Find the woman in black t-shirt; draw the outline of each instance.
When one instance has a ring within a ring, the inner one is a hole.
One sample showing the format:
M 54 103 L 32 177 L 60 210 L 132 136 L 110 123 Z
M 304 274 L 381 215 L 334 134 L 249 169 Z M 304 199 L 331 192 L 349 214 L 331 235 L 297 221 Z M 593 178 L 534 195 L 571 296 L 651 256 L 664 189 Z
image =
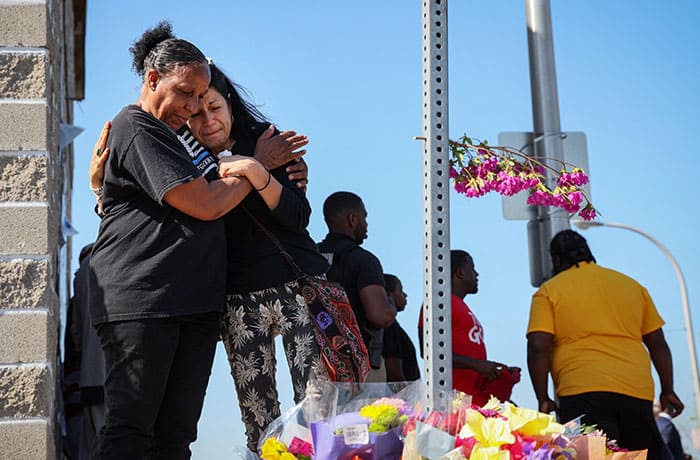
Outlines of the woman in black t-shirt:
M 260 163 L 251 158 L 242 158 L 232 164 L 232 169 L 240 176 L 207 181 L 194 164 L 175 133 L 199 107 L 210 81 L 209 67 L 203 54 L 191 43 L 174 37 L 169 24 L 163 23 L 144 34 L 132 47 L 134 69 L 144 78 L 141 93 L 135 104 L 125 107 L 113 120 L 108 145 L 111 152 L 105 163 L 103 197 L 104 215 L 92 253 L 89 292 L 92 323 L 96 326 L 104 353 L 107 372 L 105 387 L 106 423 L 99 435 L 92 456 L 99 459 L 154 458 L 185 459 L 190 457 L 189 444 L 196 439 L 196 428 L 213 359 L 225 286 L 223 246 L 225 242 L 222 216 L 236 206 L 254 188 L 259 190 L 257 195 L 270 207 L 278 205 L 281 186 Z

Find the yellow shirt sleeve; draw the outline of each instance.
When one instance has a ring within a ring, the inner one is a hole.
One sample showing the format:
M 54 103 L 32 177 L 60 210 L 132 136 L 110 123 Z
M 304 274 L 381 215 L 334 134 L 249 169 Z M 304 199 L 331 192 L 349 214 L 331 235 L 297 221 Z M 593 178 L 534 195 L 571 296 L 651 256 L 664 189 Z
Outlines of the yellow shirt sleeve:
M 652 299 L 645 287 L 641 287 L 642 291 L 643 307 L 643 314 L 641 331 L 643 336 L 662 327 L 665 323 L 659 314 Z
M 527 334 L 534 332 L 546 332 L 551 334 L 555 334 L 554 325 L 554 319 L 553 304 L 547 292 L 546 288 L 543 286 L 533 295 L 531 303 L 529 321 L 527 330 Z

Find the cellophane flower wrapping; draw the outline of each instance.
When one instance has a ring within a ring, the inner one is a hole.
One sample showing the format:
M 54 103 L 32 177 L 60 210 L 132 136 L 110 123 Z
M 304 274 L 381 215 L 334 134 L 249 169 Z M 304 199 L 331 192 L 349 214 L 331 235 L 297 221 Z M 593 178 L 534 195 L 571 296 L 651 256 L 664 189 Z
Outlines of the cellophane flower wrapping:
M 257 448 L 262 458 L 276 460 L 304 459 L 306 451 L 298 452 L 298 446 L 310 445 L 312 454 L 310 458 L 318 460 L 331 459 L 358 458 L 368 460 L 399 459 L 403 445 L 403 426 L 413 414 L 414 407 L 420 404 L 422 387 L 421 382 L 350 384 L 346 383 L 311 381 L 307 387 L 307 395 L 303 400 L 269 425 Z M 361 436 L 366 429 L 366 439 Z M 347 426 L 348 432 L 342 433 Z
M 414 416 L 405 426 L 405 440 L 403 452 L 403 458 L 407 460 L 414 460 L 452 458 L 458 458 L 462 451 L 461 447 L 456 446 L 456 435 L 464 423 L 466 416 L 466 410 L 471 407 L 471 396 L 458 391 L 453 391 L 443 400 L 435 404 L 443 410 L 433 410 L 429 412 L 417 412 Z
M 646 460 L 646 451 L 625 451 L 594 428 L 581 426 L 579 419 L 561 426 L 552 415 L 521 407 L 493 398 L 483 406 L 471 405 L 471 397 L 460 392 L 452 392 L 446 399 L 435 404 L 440 410 L 424 411 L 424 389 L 420 382 L 408 384 L 346 384 L 334 382 L 311 382 L 305 399 L 272 423 L 260 443 L 259 451 L 263 460 L 512 460 Z
M 490 460 L 572 460 L 575 456 L 574 449 L 567 446 L 568 440 L 563 436 L 564 426 L 556 422 L 553 416 L 499 401 L 494 397 L 483 407 L 471 405 L 468 397 L 459 392 L 454 392 L 452 403 L 440 406 L 447 408 L 440 411 L 435 410 L 425 415 L 423 420 L 417 420 L 415 434 L 408 432 L 404 447 L 403 458 L 407 460 L 444 460 L 451 459 Z M 454 438 L 454 444 L 450 447 L 449 438 Z

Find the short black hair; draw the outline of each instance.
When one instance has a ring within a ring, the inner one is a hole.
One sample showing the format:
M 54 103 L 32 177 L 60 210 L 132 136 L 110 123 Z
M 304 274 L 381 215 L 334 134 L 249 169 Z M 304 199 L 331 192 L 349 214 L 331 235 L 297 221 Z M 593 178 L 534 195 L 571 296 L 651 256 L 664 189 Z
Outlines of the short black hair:
M 400 281 L 396 275 L 384 273 L 385 289 L 387 292 L 391 292 L 395 290 L 398 285 L 399 285 Z
M 451 270 L 451 274 L 453 274 L 461 267 L 462 267 L 467 260 L 471 260 L 473 262 L 472 256 L 467 252 L 463 250 L 452 250 L 450 254 Z
M 324 219 L 328 225 L 338 222 L 343 218 L 351 211 L 358 210 L 363 207 L 363 203 L 360 197 L 352 192 L 342 191 L 338 191 L 327 197 L 323 205 L 323 211 Z
M 582 262 L 597 262 L 592 254 L 585 238 L 573 230 L 568 229 L 559 232 L 553 238 L 550 244 L 550 253 L 552 257 L 558 256 L 564 266 L 572 266 Z
M 171 24 L 167 21 L 162 21 L 152 28 L 145 31 L 140 38 L 133 43 L 129 50 L 132 55 L 132 67 L 138 75 L 145 76 L 147 71 L 153 69 L 162 75 L 167 75 L 180 65 L 206 64 L 207 60 L 203 53 L 193 44 L 185 40 L 177 38 L 173 33 Z

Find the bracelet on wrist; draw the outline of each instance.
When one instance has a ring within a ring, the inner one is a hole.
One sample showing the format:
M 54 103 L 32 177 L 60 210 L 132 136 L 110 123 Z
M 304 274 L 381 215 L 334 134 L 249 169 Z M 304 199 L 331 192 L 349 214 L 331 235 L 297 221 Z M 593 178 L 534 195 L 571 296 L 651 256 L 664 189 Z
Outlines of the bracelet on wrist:
M 260 192 L 266 189 L 269 185 L 271 181 L 271 174 L 269 170 L 267 170 L 268 174 L 268 176 L 267 180 L 265 184 L 262 188 L 258 189 L 255 189 L 256 192 Z
M 91 190 L 98 198 L 103 196 L 104 187 L 102 186 L 100 186 L 96 188 L 90 187 Z

